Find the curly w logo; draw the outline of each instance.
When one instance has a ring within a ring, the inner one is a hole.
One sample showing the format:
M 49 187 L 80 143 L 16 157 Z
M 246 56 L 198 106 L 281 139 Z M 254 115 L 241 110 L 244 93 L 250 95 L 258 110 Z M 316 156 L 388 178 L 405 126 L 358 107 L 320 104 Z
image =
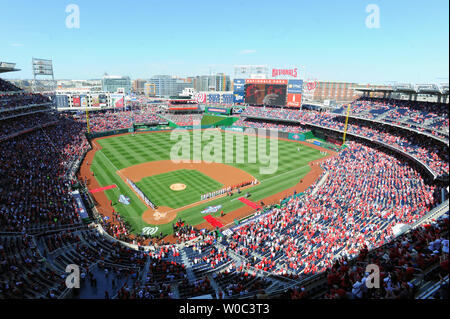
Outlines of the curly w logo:
M 145 235 L 151 236 L 152 235 L 156 233 L 158 229 L 158 227 L 144 227 L 142 230 L 142 234 Z

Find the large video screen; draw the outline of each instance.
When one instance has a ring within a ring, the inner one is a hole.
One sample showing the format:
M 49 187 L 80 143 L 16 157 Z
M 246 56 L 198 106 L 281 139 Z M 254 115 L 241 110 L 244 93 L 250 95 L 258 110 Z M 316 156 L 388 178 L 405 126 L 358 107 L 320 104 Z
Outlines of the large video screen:
M 278 84 L 245 84 L 245 103 L 253 105 L 263 105 L 286 106 L 286 85 Z

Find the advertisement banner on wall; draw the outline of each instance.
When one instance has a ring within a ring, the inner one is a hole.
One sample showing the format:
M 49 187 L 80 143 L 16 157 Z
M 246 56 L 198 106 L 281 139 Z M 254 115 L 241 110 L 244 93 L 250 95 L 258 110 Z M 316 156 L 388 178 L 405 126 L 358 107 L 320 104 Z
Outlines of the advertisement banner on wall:
M 301 141 L 305 141 L 306 139 L 305 135 L 303 134 L 293 133 L 289 133 L 288 138 L 292 140 Z
M 68 96 L 66 95 L 56 95 L 56 104 L 58 108 L 64 108 L 69 107 L 68 100 Z
M 244 103 L 245 89 L 245 79 L 234 79 L 233 86 L 233 92 L 234 98 L 233 102 L 236 103 Z
M 211 103 L 216 103 L 216 104 L 220 103 L 220 94 L 208 94 L 208 102 Z
M 233 86 L 234 93 L 235 92 L 244 92 L 245 79 L 234 79 Z
M 232 127 L 225 127 L 224 130 L 227 131 L 240 132 L 244 132 L 244 128 L 240 127 L 236 127 L 234 126 Z
M 98 96 L 99 102 L 99 106 L 107 106 L 107 96 L 105 94 L 101 94 Z
M 82 95 L 80 96 L 81 106 L 83 107 L 87 107 L 88 103 L 87 102 L 87 97 L 86 95 Z
M 124 94 L 112 94 L 110 95 L 111 101 L 111 105 L 114 107 L 124 107 Z
M 287 92 L 289 93 L 302 94 L 303 92 L 303 80 L 289 80 L 287 88 Z
M 75 107 L 80 107 L 80 97 L 78 96 L 73 96 L 72 98 L 74 108 Z
M 226 108 L 219 108 L 207 107 L 206 110 L 208 112 L 215 113 L 226 114 L 230 114 L 231 110 L 232 109 Z
M 234 103 L 244 103 L 244 92 L 240 93 L 235 93 L 234 96 Z
M 92 95 L 91 99 L 92 103 L 92 106 L 97 107 L 100 105 L 99 100 L 99 95 Z
M 303 95 L 299 94 L 288 93 L 287 96 L 287 101 L 286 106 L 291 107 L 300 107 L 301 105 L 301 100 L 302 96 Z
M 232 94 L 223 94 L 222 97 L 222 103 L 227 104 L 233 104 L 234 102 L 234 95 Z

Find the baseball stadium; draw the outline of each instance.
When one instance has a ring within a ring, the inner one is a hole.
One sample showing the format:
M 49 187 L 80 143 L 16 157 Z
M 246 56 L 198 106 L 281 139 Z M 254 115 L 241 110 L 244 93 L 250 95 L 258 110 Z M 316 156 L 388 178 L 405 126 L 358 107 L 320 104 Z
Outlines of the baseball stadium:
M 168 76 L 156 76 L 143 82 L 107 75 L 96 85 L 78 84 L 66 89 L 67 81 L 53 79 L 61 59 L 37 59 L 27 55 L 32 61 L 32 81 L 14 80 L 25 66 L 16 61 L 0 63 L 0 299 L 204 299 L 228 300 L 273 299 L 448 299 L 449 161 L 449 82 L 425 83 L 345 84 L 306 78 L 301 68 L 264 70 L 262 66 L 237 66 L 234 79 L 222 74 L 180 79 Z M 333 97 L 326 101 L 319 96 L 328 95 Z M 337 95 L 337 87 L 346 94 Z M 40 75 L 53 78 L 40 80 Z

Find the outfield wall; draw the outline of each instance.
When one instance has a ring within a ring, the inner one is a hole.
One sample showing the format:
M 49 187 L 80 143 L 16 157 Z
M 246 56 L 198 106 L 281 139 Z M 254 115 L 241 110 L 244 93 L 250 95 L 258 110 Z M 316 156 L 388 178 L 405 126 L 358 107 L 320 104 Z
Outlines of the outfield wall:
M 134 127 L 132 127 L 124 129 L 112 130 L 99 132 L 89 133 L 85 133 L 86 136 L 89 140 L 101 137 L 111 136 L 120 134 L 138 132 L 145 132 L 164 131 L 168 131 L 173 129 L 173 128 L 166 126 L 162 127 L 160 126 L 152 127 L 148 127 L 137 129 L 136 131 Z
M 98 132 L 90 133 L 86 133 L 86 137 L 89 139 L 91 139 L 108 136 L 116 135 L 130 132 L 128 128 L 127 129 L 123 129 L 113 130 Z

